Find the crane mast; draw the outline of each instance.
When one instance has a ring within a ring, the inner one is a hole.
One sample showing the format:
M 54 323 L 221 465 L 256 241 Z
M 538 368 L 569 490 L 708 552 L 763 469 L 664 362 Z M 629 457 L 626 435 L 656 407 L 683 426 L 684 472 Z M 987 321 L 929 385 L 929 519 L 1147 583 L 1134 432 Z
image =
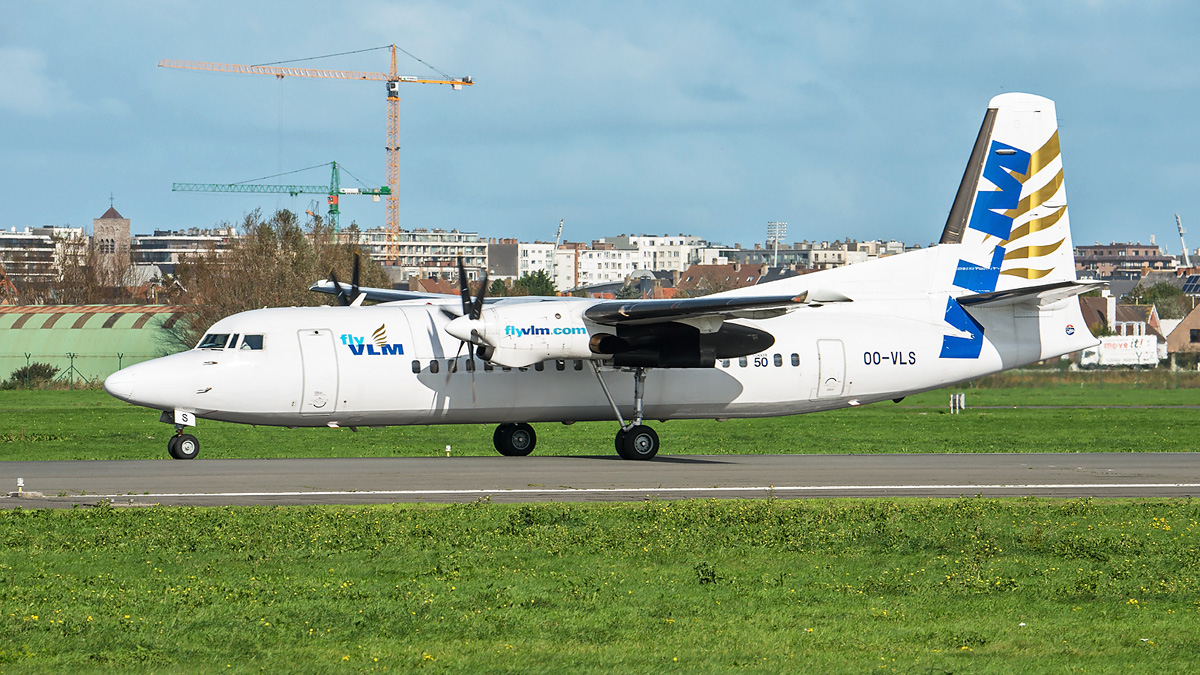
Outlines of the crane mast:
M 398 180 L 399 126 L 399 83 L 436 84 L 445 84 L 456 90 L 475 84 L 471 77 L 443 79 L 433 79 L 398 75 L 396 55 L 397 45 L 389 45 L 391 52 L 390 72 L 350 71 L 272 66 L 261 66 L 165 59 L 159 62 L 159 67 L 231 73 L 271 75 L 281 79 L 285 77 L 302 77 L 386 82 L 386 98 L 387 133 L 386 140 L 387 164 L 386 223 L 387 238 L 385 248 L 385 258 L 390 261 L 398 259 L 399 230 Z
M 559 223 L 554 246 L 551 252 L 550 261 L 550 280 L 552 285 L 556 285 L 556 266 L 557 250 L 560 244 L 563 227 L 565 222 L 565 218 L 562 218 Z
M 1182 225 L 1179 214 L 1175 214 L 1175 218 L 1177 222 L 1177 226 L 1180 238 L 1183 255 L 1182 260 L 1184 267 L 1191 267 L 1188 249 L 1184 240 L 1184 235 L 1186 231 Z

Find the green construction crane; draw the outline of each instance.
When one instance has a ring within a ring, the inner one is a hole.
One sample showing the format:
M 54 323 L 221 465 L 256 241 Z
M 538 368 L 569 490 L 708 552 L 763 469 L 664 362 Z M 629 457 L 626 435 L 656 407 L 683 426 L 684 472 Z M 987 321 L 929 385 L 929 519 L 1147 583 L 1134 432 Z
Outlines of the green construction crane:
M 287 193 L 294 197 L 300 194 L 326 194 L 329 207 L 328 218 L 335 232 L 339 231 L 339 196 L 344 195 L 368 195 L 376 197 L 390 195 L 392 190 L 387 186 L 376 188 L 341 188 L 340 183 L 340 174 L 337 162 L 329 162 L 332 169 L 331 183 L 327 186 L 319 185 L 275 185 L 246 182 L 230 184 L 172 183 L 172 191 L 236 192 L 241 193 Z M 288 173 L 295 173 L 318 167 L 309 167 Z M 259 180 L 277 176 L 269 176 Z

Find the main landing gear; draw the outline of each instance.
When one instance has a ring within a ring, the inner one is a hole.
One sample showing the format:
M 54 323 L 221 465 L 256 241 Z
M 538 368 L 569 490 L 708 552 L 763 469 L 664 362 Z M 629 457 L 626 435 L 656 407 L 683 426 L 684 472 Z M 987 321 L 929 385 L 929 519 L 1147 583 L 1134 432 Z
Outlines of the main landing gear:
M 635 419 L 631 422 L 627 423 L 622 416 L 609 391 L 600 373 L 599 366 L 592 360 L 592 365 L 606 397 L 612 407 L 620 426 L 615 438 L 615 446 L 617 453 L 625 460 L 649 460 L 656 456 L 659 449 L 659 440 L 655 431 L 650 427 L 642 424 L 643 416 L 644 388 L 647 372 L 647 368 L 639 367 L 634 369 L 635 382 L 634 393 Z
M 532 427 L 526 423 L 506 423 L 498 426 L 493 434 L 493 442 L 496 449 L 504 456 L 528 456 L 536 446 L 536 435 Z
M 643 424 L 644 394 L 647 369 L 642 367 L 634 368 L 634 420 L 626 422 L 611 395 L 595 361 L 592 365 L 606 397 L 612 407 L 620 426 L 615 438 L 615 450 L 625 460 L 650 460 L 656 456 L 660 445 L 658 436 L 652 428 Z M 494 447 L 504 456 L 525 456 L 531 453 L 536 445 L 536 434 L 528 423 L 506 423 L 498 426 L 493 435 Z

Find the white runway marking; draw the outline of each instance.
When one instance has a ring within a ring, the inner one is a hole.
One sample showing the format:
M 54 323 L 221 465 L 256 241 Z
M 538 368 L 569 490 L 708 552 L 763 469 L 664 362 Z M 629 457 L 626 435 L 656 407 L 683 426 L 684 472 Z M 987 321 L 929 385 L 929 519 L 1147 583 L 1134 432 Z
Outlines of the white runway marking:
M 179 493 L 86 495 L 95 498 L 121 498 L 254 497 L 379 496 L 424 496 L 512 494 L 578 495 L 583 494 L 655 494 L 701 492 L 811 492 L 902 491 L 940 491 L 963 492 L 985 490 L 1133 489 L 1157 489 L 1200 488 L 1200 483 L 1082 483 L 1078 484 L 981 484 L 959 485 L 864 485 L 792 486 L 694 487 L 580 488 L 520 488 L 341 491 L 222 492 L 218 493 Z

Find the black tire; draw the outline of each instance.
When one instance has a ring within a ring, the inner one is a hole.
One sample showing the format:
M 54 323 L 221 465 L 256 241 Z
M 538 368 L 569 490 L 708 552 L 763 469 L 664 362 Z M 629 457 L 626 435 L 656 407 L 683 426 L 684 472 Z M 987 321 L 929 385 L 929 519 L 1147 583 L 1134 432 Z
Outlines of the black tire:
M 659 438 L 652 428 L 644 425 L 636 425 L 624 431 L 624 436 L 621 440 L 622 450 L 621 455 L 624 459 L 645 461 L 655 457 L 659 448 Z
M 193 459 L 198 456 L 200 450 L 200 446 L 197 438 L 189 433 L 176 436 L 175 450 L 173 455 L 176 459 L 185 460 Z
M 615 437 L 615 448 L 619 456 L 624 459 L 632 459 L 627 457 L 624 445 L 624 441 L 626 433 L 625 429 L 619 429 Z
M 508 423 L 499 425 L 494 433 L 493 439 L 494 445 L 499 453 L 505 456 L 528 456 L 536 446 L 536 434 L 531 426 L 526 423 Z
M 177 447 L 179 436 L 177 435 L 172 435 L 169 439 L 167 444 L 168 448 L 168 452 L 170 456 L 174 459 L 181 459 L 177 451 Z

